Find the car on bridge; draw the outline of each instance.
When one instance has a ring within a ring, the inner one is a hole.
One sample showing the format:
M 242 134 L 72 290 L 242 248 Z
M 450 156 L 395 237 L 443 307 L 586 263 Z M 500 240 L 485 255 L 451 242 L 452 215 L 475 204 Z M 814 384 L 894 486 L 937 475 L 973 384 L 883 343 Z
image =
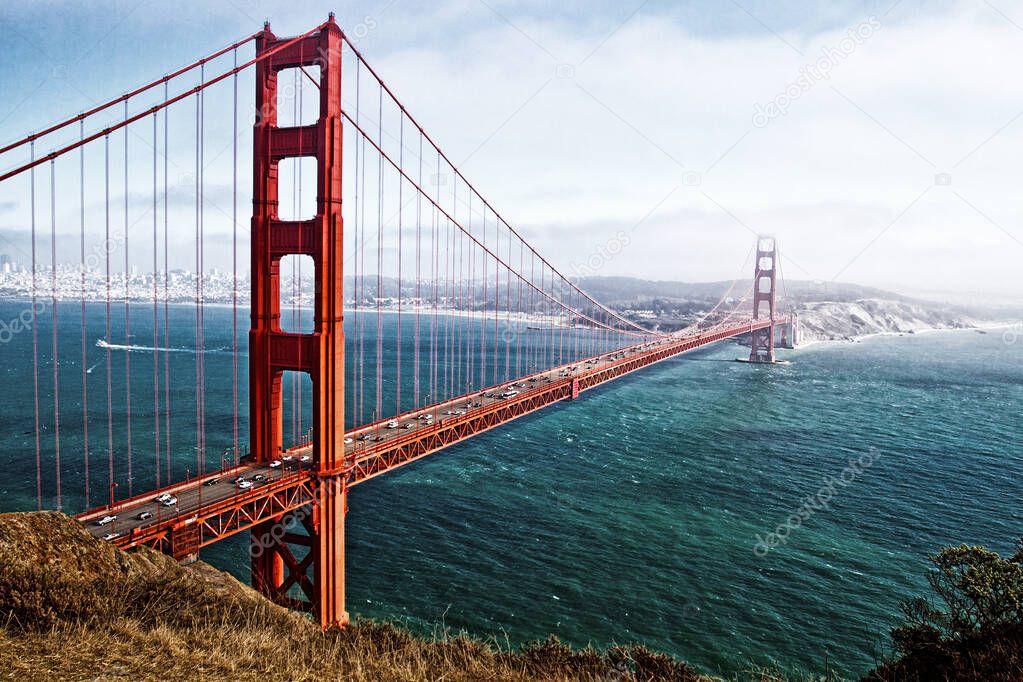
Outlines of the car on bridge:
M 120 533 L 112 532 L 106 534 L 102 536 L 102 540 L 106 541 L 110 541 L 120 537 Z
M 143 511 L 136 516 L 137 520 L 147 520 L 153 518 L 153 513 L 148 511 Z
M 163 493 L 154 500 L 167 508 L 177 504 L 177 498 L 170 493 Z
M 116 520 L 117 516 L 115 515 L 106 515 L 95 522 L 97 526 L 104 526 L 109 524 Z

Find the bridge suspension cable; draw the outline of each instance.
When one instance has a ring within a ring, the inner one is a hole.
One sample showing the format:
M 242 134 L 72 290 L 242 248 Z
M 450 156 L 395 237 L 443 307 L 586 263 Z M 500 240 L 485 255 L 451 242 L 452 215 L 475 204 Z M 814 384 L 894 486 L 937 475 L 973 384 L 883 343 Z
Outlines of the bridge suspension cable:
M 419 132 L 421 137 L 427 141 L 440 159 L 444 161 L 456 178 L 460 180 L 512 235 L 521 241 L 543 265 L 585 299 L 592 305 L 611 317 L 643 334 L 656 334 L 658 333 L 643 327 L 601 304 L 573 283 L 559 271 L 530 244 L 497 211 L 468 180 L 411 114 L 373 67 L 367 61 L 362 54 L 345 35 L 343 40 L 357 60 L 360 68 L 365 68 L 382 90 L 391 100 L 401 113 Z

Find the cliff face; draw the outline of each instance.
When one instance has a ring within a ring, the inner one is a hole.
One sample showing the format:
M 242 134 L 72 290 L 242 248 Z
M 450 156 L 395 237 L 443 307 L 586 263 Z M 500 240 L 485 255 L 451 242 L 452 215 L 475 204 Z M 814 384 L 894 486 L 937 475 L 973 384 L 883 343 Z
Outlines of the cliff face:
M 0 514 L 0 668 L 8 678 L 30 680 L 196 680 L 401 680 L 405 681 L 448 680 L 675 680 L 683 682 L 707 682 L 686 664 L 638 646 L 612 647 L 603 653 L 590 648 L 574 650 L 552 638 L 515 651 L 497 648 L 488 643 L 443 632 L 422 639 L 389 624 L 358 620 L 345 630 L 323 632 L 310 619 L 273 604 L 231 576 L 198 561 L 185 568 L 166 556 L 142 547 L 127 553 L 92 537 L 80 523 L 58 512 Z
M 846 340 L 879 333 L 913 333 L 926 330 L 968 328 L 976 325 L 976 320 L 962 316 L 959 312 L 940 307 L 925 307 L 912 303 L 879 299 L 862 299 L 849 302 L 807 302 L 797 311 L 801 344 L 825 340 Z

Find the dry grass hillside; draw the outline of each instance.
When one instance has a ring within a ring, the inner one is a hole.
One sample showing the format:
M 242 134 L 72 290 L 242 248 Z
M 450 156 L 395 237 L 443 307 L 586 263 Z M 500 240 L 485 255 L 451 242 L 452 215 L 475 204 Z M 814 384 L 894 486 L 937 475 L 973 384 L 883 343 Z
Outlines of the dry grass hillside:
M 0 514 L 0 617 L 5 625 L 0 635 L 0 678 L 23 680 L 182 680 L 186 679 L 281 680 L 345 679 L 358 680 L 705 680 L 684 663 L 641 647 L 614 647 L 603 652 L 571 649 L 552 639 L 513 652 L 464 637 L 419 638 L 388 624 L 360 621 L 342 632 L 324 632 L 304 617 L 276 606 L 236 579 L 200 562 L 186 568 L 160 554 L 144 549 L 127 553 L 92 538 L 77 522 L 58 512 Z

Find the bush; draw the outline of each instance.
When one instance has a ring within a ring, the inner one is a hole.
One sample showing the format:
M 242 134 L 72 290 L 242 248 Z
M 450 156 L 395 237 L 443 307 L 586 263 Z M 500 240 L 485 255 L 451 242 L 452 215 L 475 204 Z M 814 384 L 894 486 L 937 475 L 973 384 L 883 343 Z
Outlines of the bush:
M 1023 678 L 1023 539 L 1012 556 L 1004 558 L 997 553 L 982 547 L 962 545 L 943 549 L 930 559 L 935 568 L 928 574 L 928 581 L 938 601 L 937 605 L 922 597 L 903 602 L 904 622 L 892 630 L 893 649 L 899 658 L 871 672 L 867 680 L 1017 680 Z

